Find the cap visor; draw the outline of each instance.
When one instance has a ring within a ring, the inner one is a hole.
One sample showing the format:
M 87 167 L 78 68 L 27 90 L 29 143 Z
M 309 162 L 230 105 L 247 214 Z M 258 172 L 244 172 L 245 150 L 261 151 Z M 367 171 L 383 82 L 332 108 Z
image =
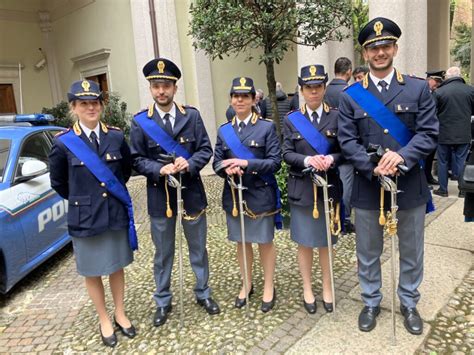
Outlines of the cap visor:
M 384 45 L 386 44 L 395 43 L 396 41 L 392 39 L 388 39 L 384 40 L 376 41 L 366 45 L 365 47 L 368 48 L 372 48 L 378 46 Z

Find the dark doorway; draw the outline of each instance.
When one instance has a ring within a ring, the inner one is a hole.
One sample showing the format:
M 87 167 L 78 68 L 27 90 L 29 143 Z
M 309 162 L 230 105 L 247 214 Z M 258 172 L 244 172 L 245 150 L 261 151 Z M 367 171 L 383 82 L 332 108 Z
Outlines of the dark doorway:
M 0 113 L 17 113 L 16 105 L 15 100 L 13 89 L 13 85 L 11 84 L 0 84 Z
M 109 91 L 107 79 L 107 75 L 105 73 L 103 74 L 102 74 L 86 77 L 86 79 L 97 82 L 99 85 L 101 91 L 103 92 L 104 100 L 107 100 L 108 96 L 108 91 Z

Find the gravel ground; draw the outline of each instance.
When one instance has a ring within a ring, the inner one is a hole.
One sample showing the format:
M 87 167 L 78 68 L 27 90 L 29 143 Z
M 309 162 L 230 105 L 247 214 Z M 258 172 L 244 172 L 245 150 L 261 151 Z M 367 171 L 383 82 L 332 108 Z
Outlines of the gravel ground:
M 173 311 L 168 321 L 164 326 L 158 328 L 152 327 L 152 319 L 155 307 L 152 297 L 154 286 L 152 270 L 152 260 L 154 250 L 146 222 L 140 230 L 140 252 L 135 254 L 135 262 L 126 270 L 126 302 L 128 313 L 138 332 L 138 336 L 133 341 L 119 335 L 119 344 L 114 351 L 121 352 L 137 351 L 142 352 L 207 352 L 218 353 L 225 352 L 246 351 L 263 339 L 295 312 L 301 308 L 302 288 L 296 260 L 296 244 L 290 240 L 288 230 L 278 231 L 275 238 L 278 254 L 276 276 L 277 301 L 276 306 L 270 313 L 263 314 L 260 310 L 263 280 L 259 259 L 255 258 L 254 281 L 256 292 L 251 301 L 250 319 L 246 318 L 244 310 L 234 309 L 233 302 L 241 286 L 236 257 L 235 245 L 227 241 L 223 213 L 220 203 L 220 199 L 223 180 L 215 176 L 205 178 L 206 188 L 209 199 L 209 210 L 208 247 L 210 267 L 210 285 L 213 289 L 213 297 L 220 305 L 222 314 L 210 316 L 196 304 L 193 292 L 194 276 L 189 265 L 186 247 L 184 254 L 184 271 L 185 279 L 184 306 L 185 327 L 179 331 L 179 303 L 177 253 L 173 273 L 172 288 L 174 292 Z M 97 319 L 92 305 L 89 301 L 78 316 L 73 326 L 65 335 L 60 349 L 64 351 L 104 351 L 97 330 Z M 353 236 L 342 237 L 337 245 L 335 261 L 335 277 L 341 276 L 350 268 L 355 268 L 355 240 Z M 321 277 L 316 254 L 314 265 L 314 289 L 317 295 L 321 294 Z M 136 197 L 143 188 L 139 179 L 130 186 L 131 194 Z M 134 209 L 139 210 L 140 203 L 136 203 Z M 108 304 L 112 304 L 109 294 Z M 256 246 L 253 251 L 258 255 Z

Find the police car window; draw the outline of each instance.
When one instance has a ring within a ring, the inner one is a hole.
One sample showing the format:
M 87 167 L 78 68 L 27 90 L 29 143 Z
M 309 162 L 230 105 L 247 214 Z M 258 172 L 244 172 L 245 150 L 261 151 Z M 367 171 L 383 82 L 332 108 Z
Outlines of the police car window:
M 0 139 L 0 182 L 3 182 L 3 178 L 9 154 L 11 142 L 11 140 L 4 139 Z
M 37 133 L 25 139 L 23 143 L 21 148 L 16 171 L 15 178 L 20 177 L 21 175 L 21 168 L 25 161 L 34 159 L 39 160 L 45 163 L 49 169 L 49 162 L 48 157 L 50 150 L 50 145 L 46 137 L 43 133 Z

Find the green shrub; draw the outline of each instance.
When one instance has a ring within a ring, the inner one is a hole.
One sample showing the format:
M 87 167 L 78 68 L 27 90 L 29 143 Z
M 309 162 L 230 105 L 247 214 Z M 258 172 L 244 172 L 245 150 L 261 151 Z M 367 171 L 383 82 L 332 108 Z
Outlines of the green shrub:
M 282 166 L 281 168 L 276 175 L 276 181 L 277 179 L 278 186 L 281 192 L 282 210 L 282 214 L 284 218 L 288 218 L 289 216 L 288 192 L 287 187 L 288 169 L 288 165 L 284 162 L 282 162 Z

